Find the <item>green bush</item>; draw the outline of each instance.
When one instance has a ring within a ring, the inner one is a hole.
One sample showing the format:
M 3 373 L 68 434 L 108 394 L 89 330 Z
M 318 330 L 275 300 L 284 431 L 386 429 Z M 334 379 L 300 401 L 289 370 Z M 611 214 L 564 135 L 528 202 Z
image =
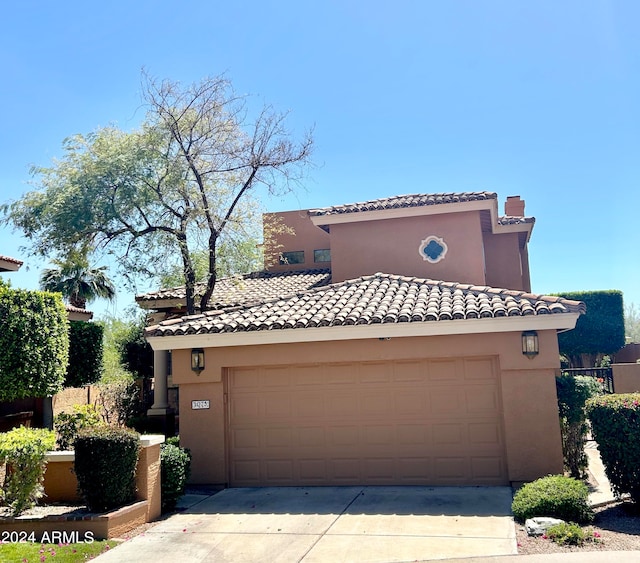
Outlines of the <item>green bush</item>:
M 588 429 L 585 408 L 586 401 L 590 398 L 596 396 L 602 392 L 601 386 L 595 378 L 587 376 L 574 376 L 564 374 L 556 378 L 556 382 L 564 461 L 565 467 L 570 473 L 572 477 L 583 478 L 588 464 L 588 459 L 584 450 Z
M 134 501 L 136 497 L 135 477 L 139 451 L 139 435 L 131 430 L 107 427 L 97 427 L 81 430 L 75 442 L 75 471 L 82 496 L 90 509 L 96 511 L 105 511 Z
M 172 437 L 167 437 L 165 443 L 171 445 L 175 446 L 180 447 L 180 440 L 179 436 L 170 436 Z
M 512 508 L 515 519 L 519 522 L 524 522 L 527 518 L 542 517 L 553 517 L 579 523 L 587 523 L 593 520 L 593 512 L 588 503 L 588 489 L 585 484 L 573 478 L 559 475 L 545 477 L 524 485 L 514 496 Z
M 64 383 L 65 387 L 78 387 L 97 382 L 102 375 L 103 365 L 103 335 L 104 329 L 102 325 L 83 321 L 70 321 L 69 336 L 69 364 Z
M 174 509 L 178 499 L 184 494 L 185 484 L 190 476 L 191 458 L 190 451 L 169 443 L 166 443 L 161 445 L 161 473 L 162 507 L 163 511 L 168 511 Z
M 11 401 L 24 398 L 52 396 L 59 392 L 62 388 L 67 368 L 69 343 L 67 314 L 60 295 L 46 292 L 12 289 L 0 285 L 0 377 L 0 401 Z
M 583 545 L 586 539 L 591 537 L 578 525 L 574 523 L 568 523 L 564 523 L 556 524 L 552 526 L 547 530 L 546 535 L 549 539 L 560 545 L 574 545 L 579 546 Z
M 87 404 L 89 405 L 74 405 L 74 413 L 61 413 L 56 416 L 54 420 L 54 427 L 57 436 L 56 441 L 58 450 L 69 450 L 73 449 L 75 440 L 80 430 L 90 427 L 94 427 L 103 424 L 99 411 L 95 405 Z
M 617 394 L 598 397 L 591 399 L 587 402 L 587 414 L 590 420 L 594 438 L 598 444 L 599 452 L 614 493 L 619 496 L 628 492 L 634 502 L 640 503 L 640 394 Z
M 586 314 L 580 316 L 573 330 L 562 332 L 558 335 L 558 340 L 560 353 L 569 358 L 574 368 L 582 365 L 582 355 L 590 355 L 589 364 L 583 367 L 591 367 L 598 356 L 602 354 L 615 354 L 625 343 L 624 311 L 622 291 L 614 290 L 604 291 L 588 291 L 563 293 L 561 297 L 584 302 L 586 306 Z
M 50 430 L 19 427 L 5 433 L 0 433 L 0 463 L 6 463 L 6 472 L 2 492 L 2 503 L 9 506 L 13 515 L 18 515 L 35 504 L 44 494 L 42 484 L 46 467 L 45 454 L 55 446 L 55 434 Z

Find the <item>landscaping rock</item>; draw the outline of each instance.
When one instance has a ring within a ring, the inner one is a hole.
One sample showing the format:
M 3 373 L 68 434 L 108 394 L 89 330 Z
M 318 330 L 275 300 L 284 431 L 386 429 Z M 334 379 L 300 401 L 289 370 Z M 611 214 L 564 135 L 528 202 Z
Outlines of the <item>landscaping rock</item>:
M 548 517 L 537 517 L 535 518 L 527 519 L 525 522 L 525 528 L 529 536 L 539 536 L 545 534 L 548 529 L 549 528 L 554 525 L 564 523 L 564 520 Z

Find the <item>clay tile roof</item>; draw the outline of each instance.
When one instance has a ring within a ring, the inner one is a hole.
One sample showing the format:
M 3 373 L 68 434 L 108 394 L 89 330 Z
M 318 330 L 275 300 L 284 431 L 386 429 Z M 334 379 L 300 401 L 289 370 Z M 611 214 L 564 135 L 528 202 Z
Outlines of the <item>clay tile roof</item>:
M 498 223 L 501 225 L 509 225 L 528 224 L 528 223 L 535 224 L 535 217 L 504 216 L 498 217 Z
M 147 329 L 147 336 L 166 336 L 192 334 L 225 333 L 338 326 L 426 322 L 449 320 L 575 313 L 585 313 L 584 303 L 553 296 L 544 296 L 508 290 L 378 273 L 356 279 L 319 287 L 275 299 L 264 299 L 261 303 L 226 308 L 163 322 Z
M 307 290 L 328 285 L 331 281 L 331 271 L 327 269 L 313 269 L 309 270 L 286 272 L 260 272 L 218 279 L 210 302 L 210 308 L 215 309 L 265 301 Z M 186 300 L 186 295 L 184 286 L 176 288 L 166 289 L 139 295 L 135 298 L 138 303 L 146 303 L 153 306 L 153 302 L 165 300 Z M 196 287 L 196 294 L 202 294 L 205 286 L 199 283 Z
M 309 213 L 312 216 L 321 216 L 383 210 L 425 206 L 481 200 L 493 200 L 497 199 L 497 194 L 493 192 L 462 192 L 458 193 L 409 194 L 350 204 L 310 210 Z
M 0 272 L 13 271 L 17 271 L 23 265 L 23 261 L 8 256 L 0 255 Z
M 0 255 L 0 260 L 1 260 L 17 264 L 21 265 L 24 263 L 21 260 L 6 256 L 2 255 Z

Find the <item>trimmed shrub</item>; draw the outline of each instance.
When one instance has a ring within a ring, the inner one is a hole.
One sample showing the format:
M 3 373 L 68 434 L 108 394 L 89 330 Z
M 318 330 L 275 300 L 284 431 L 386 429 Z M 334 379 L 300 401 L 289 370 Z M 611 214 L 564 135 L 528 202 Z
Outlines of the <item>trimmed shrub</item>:
M 576 376 L 564 375 L 556 377 L 556 382 L 564 461 L 565 468 L 570 472 L 572 477 L 583 478 L 588 464 L 588 458 L 584 450 L 588 429 L 585 408 L 586 401 L 590 398 L 596 396 L 602 392 L 601 386 L 595 378 L 587 376 Z
M 613 492 L 618 496 L 628 493 L 634 502 L 640 503 L 640 394 L 617 394 L 598 397 L 591 399 L 587 402 L 587 415 L 590 419 L 593 436 L 597 443 L 607 476 L 611 484 Z
M 74 405 L 74 413 L 68 413 L 63 412 L 57 415 L 54 420 L 54 428 L 56 432 L 56 442 L 58 450 L 69 450 L 73 449 L 75 440 L 79 432 L 85 428 L 97 426 L 103 424 L 99 411 L 95 405 L 87 404 L 89 405 Z
M 599 354 L 615 354 L 625 343 L 624 311 L 622 291 L 616 290 L 606 290 L 604 291 L 588 291 L 563 293 L 562 297 L 585 302 L 586 308 L 586 314 L 579 316 L 575 329 L 558 334 L 559 349 L 561 354 L 568 357 L 574 367 L 580 367 L 582 362 L 581 356 L 585 354 L 591 356 L 590 362 L 594 361 Z M 591 363 L 585 367 L 590 367 L 595 364 Z
M 184 495 L 184 491 L 186 483 L 190 475 L 191 457 L 189 450 L 181 448 L 176 445 L 166 443 L 161 445 L 161 479 L 162 501 L 162 510 L 167 511 L 172 510 L 175 506 L 179 498 Z
M 2 492 L 3 503 L 9 506 L 13 515 L 17 516 L 35 504 L 44 494 L 42 484 L 46 467 L 45 454 L 55 446 L 55 436 L 53 432 L 45 429 L 36 429 L 20 427 L 5 433 L 0 434 L 0 463 L 6 463 L 6 472 Z
M 97 427 L 81 430 L 75 441 L 75 471 L 80 492 L 90 510 L 97 511 L 105 511 L 134 501 L 136 497 L 135 477 L 139 451 L 139 435 L 131 430 L 107 427 Z
M 4 286 L 0 286 L 0 368 L 0 401 L 11 401 L 24 398 L 52 396 L 59 392 L 62 388 L 67 368 L 69 343 L 67 314 L 60 295 L 46 292 L 11 289 Z
M 588 504 L 588 487 L 583 483 L 573 478 L 559 475 L 545 477 L 524 485 L 514 496 L 512 508 L 515 519 L 519 522 L 524 522 L 527 518 L 542 517 L 553 517 L 579 523 L 588 523 L 592 521 L 594 516 L 592 509 Z
M 79 387 L 96 382 L 100 379 L 103 369 L 103 335 L 104 329 L 102 325 L 83 321 L 70 321 L 69 336 L 69 364 L 64 383 L 65 387 Z

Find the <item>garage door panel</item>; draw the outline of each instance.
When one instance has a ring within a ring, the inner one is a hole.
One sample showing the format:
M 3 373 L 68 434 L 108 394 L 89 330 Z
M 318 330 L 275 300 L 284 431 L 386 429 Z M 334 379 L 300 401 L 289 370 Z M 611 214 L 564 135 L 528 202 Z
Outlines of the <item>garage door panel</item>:
M 230 370 L 228 378 L 228 436 L 230 483 L 235 486 L 276 485 L 409 484 L 507 484 L 498 371 L 494 359 L 448 360 L 313 365 Z M 270 376 L 287 385 L 266 384 Z
M 412 382 L 428 382 L 428 368 L 424 361 L 399 361 L 392 364 L 393 366 L 393 374 L 394 380 L 401 383 Z

